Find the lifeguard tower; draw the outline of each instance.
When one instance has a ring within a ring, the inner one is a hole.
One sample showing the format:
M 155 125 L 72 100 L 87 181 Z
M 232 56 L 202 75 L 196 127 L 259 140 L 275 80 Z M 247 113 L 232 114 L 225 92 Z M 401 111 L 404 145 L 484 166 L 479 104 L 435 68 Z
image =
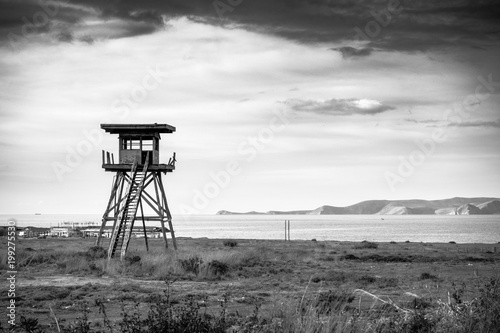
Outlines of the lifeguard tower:
M 175 133 L 175 127 L 167 124 L 153 124 L 101 124 L 102 129 L 111 134 L 118 134 L 119 152 L 117 163 L 112 153 L 102 151 L 102 167 L 107 171 L 116 173 L 114 178 L 110 197 L 106 209 L 102 218 L 102 222 L 96 245 L 101 246 L 103 232 L 108 222 L 112 222 L 112 230 L 108 252 L 108 259 L 113 258 L 118 251 L 122 260 L 125 256 L 134 226 L 139 210 L 147 249 L 148 251 L 148 241 L 145 221 L 155 221 L 161 223 L 161 233 L 168 249 L 167 232 L 170 232 L 174 248 L 177 248 L 171 215 L 168 206 L 161 175 L 175 170 L 175 152 L 166 164 L 160 164 L 159 147 L 161 133 Z M 149 215 L 144 215 L 144 208 L 146 204 L 153 213 Z M 169 228 L 164 227 L 166 221 Z

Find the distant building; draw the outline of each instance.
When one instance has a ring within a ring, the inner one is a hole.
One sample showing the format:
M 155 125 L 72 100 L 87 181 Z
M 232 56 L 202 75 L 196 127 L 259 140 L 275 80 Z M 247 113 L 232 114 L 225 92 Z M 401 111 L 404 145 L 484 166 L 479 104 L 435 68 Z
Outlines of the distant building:
M 34 227 L 26 227 L 24 228 L 18 232 L 18 236 L 20 237 L 29 238 L 44 237 L 49 236 L 51 232 L 50 228 Z
M 91 227 L 96 226 L 96 227 L 101 225 L 99 224 L 101 223 L 92 221 L 78 222 L 67 221 L 59 223 L 58 227 L 69 227 L 73 229 Z
M 161 228 L 159 227 L 146 227 L 146 234 L 148 238 L 158 238 L 162 237 Z M 83 228 L 81 231 L 83 237 L 98 237 L 100 228 Z M 145 236 L 143 226 L 139 227 L 134 227 L 132 231 L 132 237 L 141 238 Z M 102 237 L 111 238 L 113 230 L 113 226 L 106 226 L 103 230 Z
M 75 228 L 71 227 L 51 227 L 50 231 L 50 235 L 53 237 L 75 237 L 82 236 L 82 232 L 79 230 Z

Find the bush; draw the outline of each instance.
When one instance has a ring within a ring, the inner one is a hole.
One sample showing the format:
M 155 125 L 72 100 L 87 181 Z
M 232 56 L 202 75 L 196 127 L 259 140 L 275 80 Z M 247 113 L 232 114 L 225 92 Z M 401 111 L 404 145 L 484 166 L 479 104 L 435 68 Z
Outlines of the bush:
M 420 275 L 420 280 L 429 280 L 427 279 L 434 280 L 438 280 L 438 277 L 429 273 L 425 272 Z
M 311 281 L 315 283 L 322 282 L 320 281 L 337 282 L 342 283 L 348 280 L 348 275 L 344 272 L 331 270 L 324 273 L 317 274 L 312 277 Z
M 377 279 L 373 276 L 369 275 L 361 275 L 363 276 L 359 276 L 356 280 L 361 283 L 364 284 L 370 284 L 376 282 Z
M 354 246 L 353 248 L 356 249 L 376 249 L 378 248 L 378 244 L 374 242 L 362 241 L 361 243 Z
M 332 313 L 340 310 L 347 304 L 352 302 L 355 298 L 352 293 L 347 292 L 343 290 L 337 291 L 328 290 L 330 291 L 320 293 L 317 298 L 314 305 L 317 309 L 318 313 L 328 315 Z
M 341 256 L 340 255 L 340 260 L 356 260 L 360 259 L 360 258 L 352 254 L 346 254 Z
M 223 243 L 224 246 L 229 247 L 236 247 L 238 245 L 237 241 L 233 240 L 225 240 Z
M 184 271 L 188 273 L 193 273 L 197 276 L 199 274 L 200 266 L 203 262 L 203 260 L 197 256 L 195 256 L 185 259 L 179 259 L 178 261 Z
M 225 263 L 215 260 L 214 260 L 208 263 L 208 270 L 213 274 L 219 276 L 225 275 L 229 270 L 229 266 Z
M 129 265 L 131 265 L 135 264 L 140 263 L 141 259 L 141 257 L 137 255 L 126 255 L 124 258 L 125 262 Z
M 107 251 L 103 248 L 99 246 L 92 246 L 94 247 L 90 247 L 85 253 L 85 254 L 88 259 L 99 259 L 106 258 L 107 256 Z

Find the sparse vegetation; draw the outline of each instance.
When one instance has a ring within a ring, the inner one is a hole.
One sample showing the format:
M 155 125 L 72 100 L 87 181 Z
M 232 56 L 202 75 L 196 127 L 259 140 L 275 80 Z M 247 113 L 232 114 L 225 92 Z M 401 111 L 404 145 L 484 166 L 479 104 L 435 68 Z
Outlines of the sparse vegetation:
M 151 240 L 149 253 L 139 247 L 132 247 L 123 262 L 116 258 L 108 263 L 106 249 L 91 246 L 88 239 L 69 246 L 66 240 L 20 240 L 18 255 L 24 261 L 20 269 L 24 277 L 18 298 L 19 332 L 57 332 L 54 317 L 58 317 L 62 332 L 327 332 L 493 332 L 500 323 L 500 290 L 497 270 L 500 257 L 498 253 L 451 251 L 449 244 L 435 244 L 431 249 L 418 243 L 406 244 L 375 243 L 376 249 L 365 244 L 372 242 L 351 243 L 329 242 L 314 243 L 309 240 L 288 242 L 272 241 L 235 241 L 239 246 L 226 246 L 222 240 L 179 240 L 179 251 L 165 250 L 160 241 Z M 40 276 L 54 277 L 57 285 L 37 284 Z M 467 246 L 460 243 L 457 248 Z
M 359 244 L 357 244 L 352 248 L 357 249 L 376 249 L 378 248 L 378 244 L 374 242 L 364 241 L 363 241 Z
M 438 277 L 429 273 L 425 272 L 420 274 L 420 280 L 438 280 Z
M 236 247 L 238 245 L 237 241 L 233 240 L 225 240 L 223 243 L 224 246 L 229 247 Z
M 211 332 L 343 332 L 378 332 L 382 333 L 405 332 L 455 332 L 459 333 L 480 332 L 496 332 L 500 324 L 500 280 L 492 279 L 479 288 L 479 296 L 471 301 L 463 301 L 460 294 L 455 295 L 453 302 L 432 301 L 418 298 L 404 304 L 398 304 L 362 290 L 358 292 L 379 301 L 367 310 L 362 312 L 350 305 L 356 298 L 356 292 L 352 293 L 341 290 L 331 290 L 311 295 L 306 294 L 294 305 L 282 303 L 266 313 L 261 312 L 258 302 L 250 315 L 244 316 L 237 312 L 229 312 L 228 305 L 230 295 L 224 293 L 215 312 L 209 313 L 206 308 L 207 298 L 203 296 L 190 295 L 178 301 L 173 299 L 169 283 L 163 294 L 157 294 L 148 298 L 145 309 L 136 302 L 128 305 L 122 302 L 119 320 L 113 323 L 108 318 L 105 302 L 97 296 L 92 309 L 87 302 L 81 302 L 78 308 L 79 314 L 75 321 L 62 328 L 64 332 L 110 332 L 114 331 L 139 333 L 144 332 L 190 332 L 194 333 Z M 19 330 L 26 332 L 47 332 L 39 324 L 38 319 L 23 316 L 20 321 Z M 90 318 L 95 318 L 99 315 L 100 319 L 91 321 Z

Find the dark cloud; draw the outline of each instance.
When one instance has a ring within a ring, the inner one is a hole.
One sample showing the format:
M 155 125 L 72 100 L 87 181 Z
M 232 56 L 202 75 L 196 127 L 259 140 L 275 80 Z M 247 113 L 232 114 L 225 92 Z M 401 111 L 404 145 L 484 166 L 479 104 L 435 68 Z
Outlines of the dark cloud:
M 379 102 L 370 100 L 348 99 L 337 99 L 333 98 L 333 99 L 322 101 L 310 100 L 290 99 L 283 102 L 293 110 L 299 112 L 333 115 L 337 116 L 344 115 L 353 115 L 357 114 L 362 115 L 373 115 L 394 109 L 394 107 L 383 104 Z
M 338 48 L 332 48 L 329 50 L 340 51 L 344 59 L 351 58 L 364 57 L 368 56 L 373 52 L 373 48 L 357 48 L 346 46 Z
M 487 127 L 496 128 L 500 128 L 500 119 L 495 120 L 497 121 L 475 121 L 457 122 L 448 124 L 449 127 L 480 127 L 484 128 Z
M 360 49 L 347 46 L 337 49 L 346 57 L 368 56 L 374 49 L 412 52 L 463 46 L 480 50 L 500 41 L 500 7 L 495 0 L 469 1 L 465 0 L 419 1 L 400 0 L 400 6 L 395 10 L 387 5 L 394 2 L 371 0 L 366 1 L 330 0 L 242 0 L 239 5 L 217 8 L 216 1 L 196 0 L 131 0 L 113 1 L 91 0 L 74 0 L 60 5 L 57 15 L 50 17 L 50 21 L 72 25 L 76 25 L 86 18 L 120 19 L 128 23 L 126 32 L 118 34 L 110 33 L 110 38 L 148 34 L 158 30 L 163 26 L 162 15 L 169 17 L 185 16 L 211 24 L 238 27 L 258 32 L 275 35 L 303 43 L 329 42 L 349 44 L 353 40 L 363 41 L 368 45 Z M 42 9 L 37 1 L 20 0 L 16 1 L 0 0 L 0 38 L 5 38 L 9 32 L 19 32 L 24 25 L 23 16 L 29 20 Z M 59 25 L 55 24 L 46 27 L 57 30 Z M 221 1 L 227 5 L 231 2 Z

